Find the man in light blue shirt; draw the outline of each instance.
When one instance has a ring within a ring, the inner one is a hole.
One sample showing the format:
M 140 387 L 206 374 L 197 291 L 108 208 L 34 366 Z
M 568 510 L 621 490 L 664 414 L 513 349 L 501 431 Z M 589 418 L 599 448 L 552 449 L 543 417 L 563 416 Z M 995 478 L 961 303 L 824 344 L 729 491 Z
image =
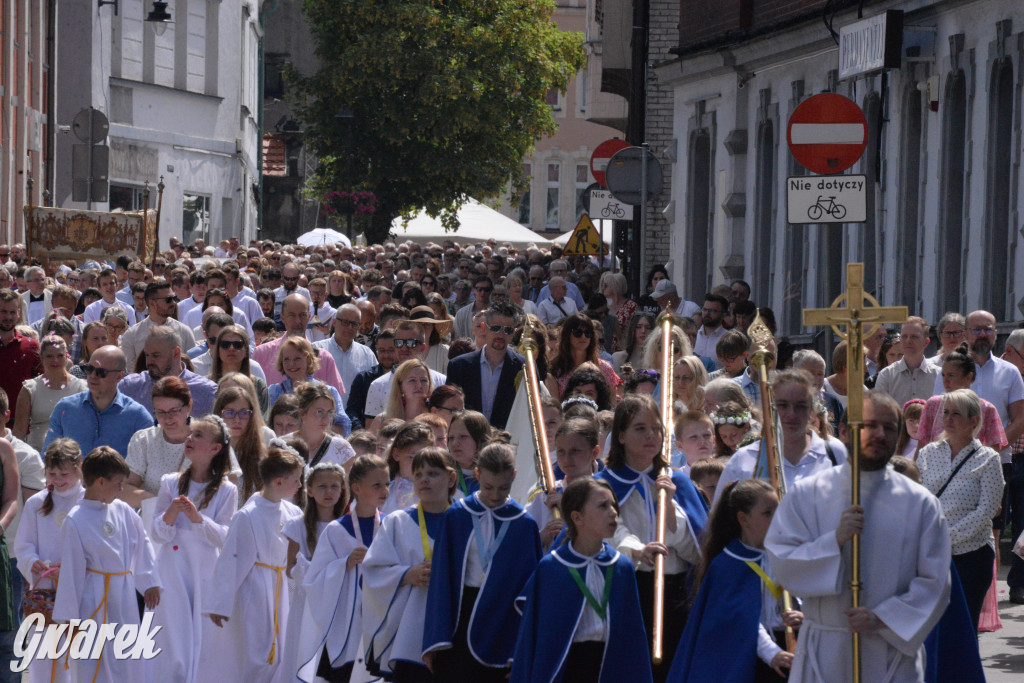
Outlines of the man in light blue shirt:
M 568 265 L 566 261 L 560 259 L 551 262 L 549 266 L 549 276 L 552 280 L 556 277 L 565 278 L 568 272 Z M 574 301 L 578 310 L 582 310 L 586 304 L 577 286 L 566 279 L 567 296 Z M 539 303 L 551 297 L 549 286 L 545 285 L 540 291 L 535 303 Z
M 65 437 L 75 440 L 81 448 L 84 456 L 99 445 L 109 445 L 124 457 L 130 440 L 137 431 L 154 426 L 154 419 L 146 409 L 136 401 L 118 390 L 118 382 L 125 376 L 126 360 L 124 353 L 115 346 L 103 346 L 92 354 L 88 365 L 84 368 L 87 375 L 88 390 L 65 398 L 58 402 L 50 418 L 50 424 L 44 444 L 44 451 L 54 439 Z
M 339 307 L 335 314 L 333 325 L 333 337 L 314 343 L 314 347 L 325 350 L 333 357 L 345 387 L 351 387 L 356 376 L 377 364 L 377 359 L 373 351 L 368 347 L 355 341 L 362 319 L 362 313 L 356 305 L 349 303 Z M 342 404 L 347 407 L 349 391 L 342 396 Z

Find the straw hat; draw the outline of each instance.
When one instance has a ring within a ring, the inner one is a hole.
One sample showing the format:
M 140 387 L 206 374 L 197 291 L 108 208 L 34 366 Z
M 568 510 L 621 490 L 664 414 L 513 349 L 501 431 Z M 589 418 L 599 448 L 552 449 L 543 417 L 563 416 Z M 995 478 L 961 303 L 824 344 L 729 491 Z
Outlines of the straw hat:
M 410 320 L 417 323 L 428 323 L 434 325 L 440 337 L 444 338 L 453 330 L 453 320 L 439 320 L 435 318 L 435 313 L 428 305 L 414 307 L 410 313 Z

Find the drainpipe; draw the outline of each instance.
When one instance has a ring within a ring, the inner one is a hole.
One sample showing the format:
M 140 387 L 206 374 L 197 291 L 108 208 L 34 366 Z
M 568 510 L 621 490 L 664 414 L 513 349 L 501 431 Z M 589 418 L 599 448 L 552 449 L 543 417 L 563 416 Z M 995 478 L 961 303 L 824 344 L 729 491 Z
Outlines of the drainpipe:
M 259 15 L 260 33 L 258 56 L 258 77 L 259 81 L 258 120 L 257 170 L 258 174 L 259 201 L 257 203 L 257 224 L 256 229 L 257 237 L 262 237 L 263 218 L 264 184 L 263 161 L 263 143 L 265 122 L 264 117 L 265 67 L 266 16 L 278 12 L 280 0 L 273 0 L 272 6 L 266 9 L 261 8 Z

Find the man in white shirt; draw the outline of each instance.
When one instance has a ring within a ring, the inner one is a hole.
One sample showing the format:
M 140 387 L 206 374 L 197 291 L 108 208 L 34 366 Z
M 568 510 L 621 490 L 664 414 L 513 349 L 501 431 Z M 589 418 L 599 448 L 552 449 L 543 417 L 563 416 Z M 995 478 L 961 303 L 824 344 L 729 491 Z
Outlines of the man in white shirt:
M 335 313 L 333 325 L 333 337 L 314 343 L 315 348 L 326 350 L 334 359 L 345 386 L 350 389 L 353 381 L 358 374 L 370 369 L 377 364 L 377 357 L 370 348 L 355 341 L 361 322 L 361 312 L 355 304 L 348 303 L 339 307 Z M 343 404 L 347 407 L 349 392 L 342 396 Z
M 550 297 L 542 301 L 538 306 L 538 313 L 541 320 L 546 325 L 553 325 L 564 318 L 579 312 L 575 301 L 567 296 L 567 283 L 563 277 L 552 277 L 548 284 Z
M 967 326 L 966 339 L 976 366 L 976 376 L 971 388 L 979 397 L 988 401 L 995 406 L 1004 427 L 1008 443 L 1013 444 L 1024 432 L 1024 380 L 1014 364 L 995 356 L 991 352 L 996 339 L 995 317 L 987 311 L 979 310 L 969 314 L 966 319 Z M 945 393 L 940 374 L 934 385 L 933 395 L 941 395 Z M 1011 462 L 1011 448 L 1001 450 L 1002 462 L 1006 464 Z
M 693 351 L 695 355 L 707 358 L 715 359 L 717 342 L 726 332 L 722 324 L 723 319 L 728 307 L 728 301 L 723 297 L 709 292 L 705 297 L 704 304 L 701 310 L 702 325 L 699 329 Z
M 901 407 L 914 398 L 926 400 L 932 395 L 936 379 L 941 375 L 940 368 L 928 362 L 923 355 L 928 342 L 929 325 L 920 317 L 912 316 L 902 325 L 900 338 L 904 354 L 902 359 L 884 368 L 877 373 L 875 389 L 893 397 Z
M 193 308 L 202 307 L 208 287 L 205 271 L 196 270 L 191 273 L 189 277 L 191 294 L 188 298 L 181 300 L 178 305 L 177 314 L 177 320 L 185 322 L 186 318 Z
M 232 262 L 227 262 L 222 267 L 225 277 L 225 288 L 234 309 L 243 312 L 250 324 L 264 316 L 262 309 L 255 297 L 247 294 L 243 289 L 238 266 Z
M 100 272 L 97 284 L 103 298 L 86 307 L 83 316 L 84 323 L 99 321 L 103 310 L 108 307 L 117 305 L 125 311 L 129 325 L 133 325 L 136 321 L 134 305 L 116 299 L 117 285 L 116 275 L 112 269 L 106 269 Z
M 776 511 L 764 543 L 773 577 L 803 601 L 804 618 L 789 680 L 799 683 L 848 680 L 852 670 L 851 630 L 860 634 L 862 681 L 922 681 L 924 676 L 924 641 L 944 612 L 949 601 L 951 549 L 947 525 L 938 500 L 921 486 L 886 465 L 894 453 L 900 430 L 900 408 L 891 397 L 871 390 L 864 395 L 863 427 L 860 432 L 861 506 L 850 505 L 851 471 L 849 464 L 827 469 L 792 485 Z M 850 607 L 851 538 L 855 533 L 861 537 L 862 607 Z M 850 434 L 845 424 L 839 431 L 848 443 Z
M 677 288 L 671 281 L 663 279 L 659 281 L 652 292 L 651 297 L 663 310 L 672 310 L 675 315 L 692 319 L 700 325 L 701 319 L 701 308 L 695 302 L 684 300 L 678 296 Z

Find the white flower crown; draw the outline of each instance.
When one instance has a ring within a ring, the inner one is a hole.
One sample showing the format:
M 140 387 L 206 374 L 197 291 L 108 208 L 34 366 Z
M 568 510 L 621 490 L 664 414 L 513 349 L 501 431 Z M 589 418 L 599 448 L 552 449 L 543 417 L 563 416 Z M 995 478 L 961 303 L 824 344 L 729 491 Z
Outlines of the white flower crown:
M 710 416 L 715 425 L 733 425 L 738 426 L 751 423 L 750 422 L 752 418 L 750 411 L 746 411 L 737 416 L 722 415 L 713 411 Z

